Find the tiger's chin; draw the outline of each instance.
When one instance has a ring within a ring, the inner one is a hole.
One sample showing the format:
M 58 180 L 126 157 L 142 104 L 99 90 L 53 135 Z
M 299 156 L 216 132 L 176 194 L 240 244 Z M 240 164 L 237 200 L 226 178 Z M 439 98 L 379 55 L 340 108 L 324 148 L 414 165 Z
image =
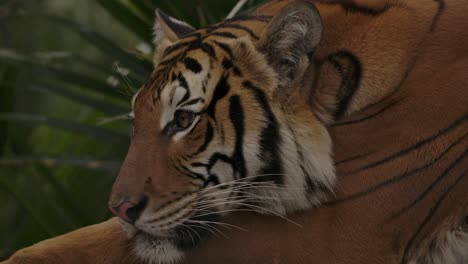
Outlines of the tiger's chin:
M 213 232 L 206 223 L 212 223 L 221 222 L 221 215 L 214 212 L 212 213 L 199 216 L 196 215 L 186 220 L 169 231 L 162 234 L 153 234 L 137 228 L 135 226 L 121 220 L 121 225 L 131 240 L 134 254 L 145 263 L 158 264 L 166 264 L 179 263 L 183 258 L 186 252 L 195 248 Z

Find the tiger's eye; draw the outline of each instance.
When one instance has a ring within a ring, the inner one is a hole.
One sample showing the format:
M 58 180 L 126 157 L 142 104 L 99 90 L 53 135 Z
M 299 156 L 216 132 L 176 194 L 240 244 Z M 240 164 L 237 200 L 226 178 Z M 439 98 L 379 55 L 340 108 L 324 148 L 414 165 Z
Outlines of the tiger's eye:
M 178 128 L 182 129 L 186 129 L 187 128 L 191 125 L 195 118 L 195 114 L 194 113 L 189 111 L 180 110 L 176 112 L 175 115 L 174 121 Z

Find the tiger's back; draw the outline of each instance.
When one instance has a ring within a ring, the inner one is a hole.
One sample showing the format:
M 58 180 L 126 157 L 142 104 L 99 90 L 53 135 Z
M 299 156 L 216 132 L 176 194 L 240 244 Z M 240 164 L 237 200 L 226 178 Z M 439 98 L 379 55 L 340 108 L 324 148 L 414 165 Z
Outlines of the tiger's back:
M 263 217 L 241 216 L 232 219 L 230 223 L 241 224 L 256 233 L 236 233 L 229 243 L 218 246 L 213 242 L 194 254 L 193 259 L 213 260 L 218 258 L 227 261 L 265 263 L 273 258 L 279 263 L 337 263 L 458 263 L 468 263 L 468 178 L 467 174 L 468 120 L 468 32 L 467 5 L 462 1 L 422 1 L 373 1 L 372 9 L 366 9 L 366 4 L 338 4 L 333 1 L 315 1 L 324 23 L 324 37 L 315 54 L 321 66 L 317 85 L 340 85 L 351 94 L 349 100 L 343 102 L 348 115 L 332 125 L 331 132 L 335 148 L 338 180 L 335 196 L 321 208 L 291 218 L 304 225 L 304 229 L 297 230 L 282 221 Z M 273 14 L 289 1 L 274 1 L 259 9 L 258 14 Z M 222 249 L 237 246 L 238 241 L 244 241 L 239 251 L 251 252 L 243 257 L 235 256 Z

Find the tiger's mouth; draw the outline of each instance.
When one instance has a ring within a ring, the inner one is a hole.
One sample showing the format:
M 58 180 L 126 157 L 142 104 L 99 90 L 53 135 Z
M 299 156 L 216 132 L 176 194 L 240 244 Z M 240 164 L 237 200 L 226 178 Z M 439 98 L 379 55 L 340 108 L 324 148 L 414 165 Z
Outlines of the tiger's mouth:
M 148 233 L 138 228 L 133 238 L 135 243 L 144 243 L 153 247 L 160 246 L 166 243 L 168 243 L 175 247 L 181 251 L 187 251 L 195 248 L 198 244 L 206 239 L 211 234 L 216 234 L 217 229 L 213 226 L 221 222 L 222 218 L 221 214 L 215 211 L 212 211 L 208 213 L 200 213 L 192 216 L 176 226 L 171 230 L 162 234 L 157 235 Z

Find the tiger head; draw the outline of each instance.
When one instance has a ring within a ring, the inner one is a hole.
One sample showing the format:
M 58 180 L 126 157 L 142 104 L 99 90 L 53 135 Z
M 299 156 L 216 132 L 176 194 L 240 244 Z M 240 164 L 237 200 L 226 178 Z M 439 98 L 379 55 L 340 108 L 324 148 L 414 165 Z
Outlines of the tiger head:
M 252 210 L 262 213 L 282 215 L 319 204 L 321 199 L 333 186 L 335 175 L 331 154 L 331 139 L 326 129 L 327 117 L 323 110 L 311 106 L 310 88 L 313 84 L 313 65 L 311 57 L 321 38 L 322 28 L 319 14 L 311 3 L 299 2 L 289 6 L 273 17 L 261 16 L 245 16 L 232 19 L 198 30 L 159 11 L 156 12 L 154 70 L 146 84 L 137 92 L 132 101 L 133 134 L 128 153 L 113 187 L 108 207 L 122 220 L 123 226 L 134 241 L 136 253 L 149 261 L 172 262 L 182 257 L 184 251 L 192 249 L 209 234 L 224 226 L 220 219 L 225 215 L 236 210 Z

